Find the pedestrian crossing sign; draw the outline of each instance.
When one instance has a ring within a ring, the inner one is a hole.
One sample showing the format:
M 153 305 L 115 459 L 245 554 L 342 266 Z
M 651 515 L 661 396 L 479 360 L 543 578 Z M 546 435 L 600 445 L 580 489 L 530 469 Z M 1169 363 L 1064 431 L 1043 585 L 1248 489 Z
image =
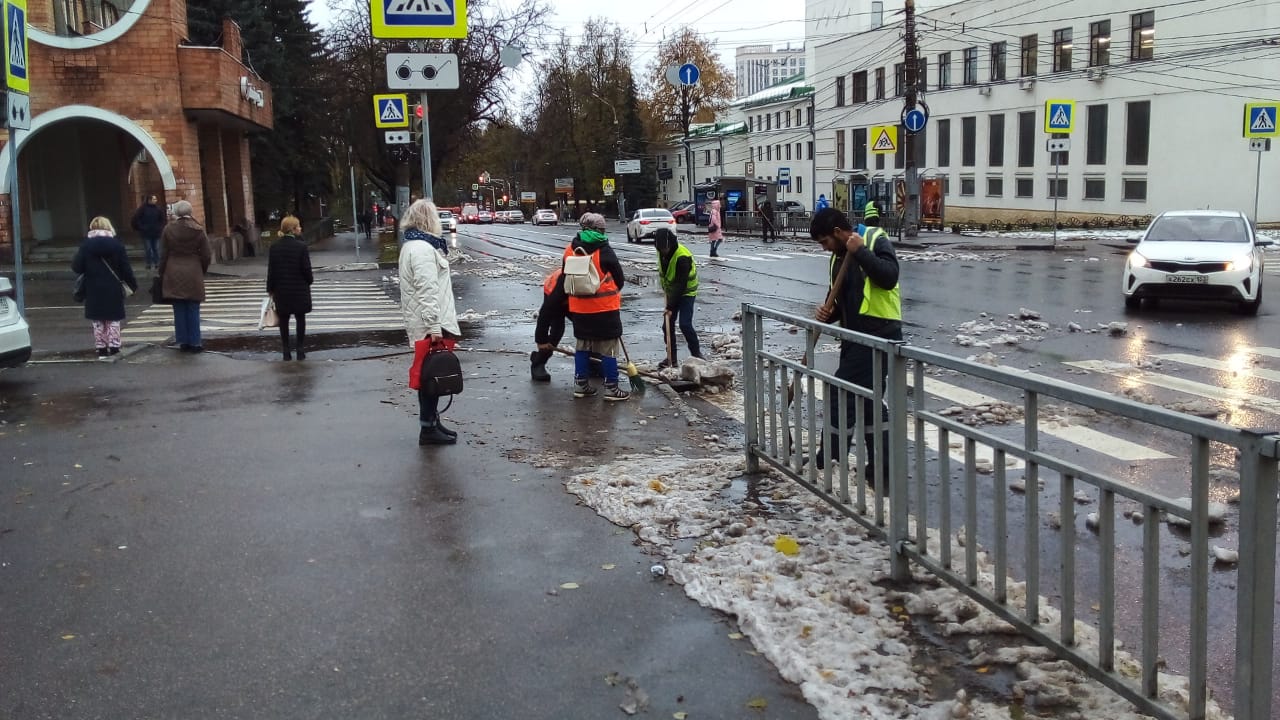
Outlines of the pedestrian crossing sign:
M 1244 138 L 1257 138 L 1280 137 L 1277 121 L 1280 108 L 1280 103 L 1249 103 L 1245 104 L 1244 123 Z
M 458 39 L 467 37 L 466 0 L 372 0 L 370 4 L 372 19 L 372 33 L 375 38 L 388 39 L 413 39 L 446 38 Z
M 410 126 L 407 110 L 407 94 L 380 94 L 374 96 L 375 123 L 377 128 L 402 128 Z
M 883 126 L 872 126 L 871 131 L 872 144 L 871 151 L 874 154 L 893 154 L 897 152 L 898 142 L 898 127 L 895 125 L 885 125 Z
M 1074 125 L 1074 108 L 1075 102 L 1071 100 L 1052 99 L 1045 102 L 1045 117 L 1044 132 L 1049 133 L 1071 133 Z
M 27 7 L 26 0 L 5 0 L 4 36 L 6 55 L 5 71 L 8 89 L 30 94 L 30 81 L 28 71 L 28 40 L 26 27 Z

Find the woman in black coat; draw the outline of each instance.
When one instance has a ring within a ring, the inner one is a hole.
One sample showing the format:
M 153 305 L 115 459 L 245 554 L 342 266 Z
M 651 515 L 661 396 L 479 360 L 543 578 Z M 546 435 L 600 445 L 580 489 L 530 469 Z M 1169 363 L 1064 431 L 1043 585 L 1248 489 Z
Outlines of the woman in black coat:
M 311 285 L 314 281 L 308 250 L 299 236 L 301 229 L 299 220 L 293 216 L 286 216 L 281 222 L 278 240 L 271 245 L 268 258 L 267 292 L 273 298 L 278 317 L 284 360 L 292 360 L 289 338 L 289 319 L 292 315 L 296 320 L 297 344 L 297 359 L 305 360 L 305 314 L 312 311 Z
M 129 263 L 124 245 L 116 236 L 112 224 L 107 218 L 99 216 L 91 221 L 87 235 L 72 263 L 73 272 L 83 276 L 85 318 L 92 321 L 95 345 L 99 359 L 119 354 L 121 343 L 121 321 L 125 318 L 124 285 L 128 286 L 131 293 L 137 290 L 137 281 Z

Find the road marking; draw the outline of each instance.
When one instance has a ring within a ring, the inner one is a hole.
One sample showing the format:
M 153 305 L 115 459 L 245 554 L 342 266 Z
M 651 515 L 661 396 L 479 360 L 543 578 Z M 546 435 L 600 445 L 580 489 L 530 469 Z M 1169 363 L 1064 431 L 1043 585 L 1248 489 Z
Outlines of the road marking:
M 1247 348 L 1243 348 L 1241 352 L 1246 352 L 1269 357 L 1280 358 L 1280 348 L 1262 347 L 1251 347 Z
M 1280 401 L 1247 393 L 1238 389 L 1217 386 L 1146 371 L 1124 363 L 1096 360 L 1064 363 L 1070 366 L 1086 370 L 1109 374 L 1126 380 L 1163 388 L 1213 400 L 1229 399 L 1237 402 L 1244 408 L 1276 414 L 1280 414 Z
M 1280 372 L 1263 369 L 1257 369 L 1250 367 L 1233 367 L 1230 362 L 1182 353 L 1171 353 L 1152 356 L 1160 359 L 1198 367 L 1233 373 L 1243 377 L 1253 377 L 1273 381 L 1280 381 Z

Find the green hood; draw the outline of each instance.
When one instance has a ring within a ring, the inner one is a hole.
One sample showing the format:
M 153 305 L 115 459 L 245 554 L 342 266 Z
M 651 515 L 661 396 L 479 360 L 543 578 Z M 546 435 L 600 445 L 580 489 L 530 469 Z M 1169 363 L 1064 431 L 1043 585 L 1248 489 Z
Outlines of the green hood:
M 605 233 L 591 229 L 581 229 L 578 234 L 577 237 L 581 244 L 588 247 L 600 245 L 607 243 L 608 239 Z

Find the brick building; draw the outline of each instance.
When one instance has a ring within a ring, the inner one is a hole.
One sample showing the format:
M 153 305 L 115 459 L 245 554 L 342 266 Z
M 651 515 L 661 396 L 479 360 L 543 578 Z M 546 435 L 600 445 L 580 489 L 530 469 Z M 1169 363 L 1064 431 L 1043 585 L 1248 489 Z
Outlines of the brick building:
M 156 194 L 169 203 L 187 199 L 208 231 L 219 258 L 238 257 L 242 248 L 228 239 L 237 224 L 250 229 L 254 216 L 248 134 L 272 128 L 271 88 L 244 63 L 239 27 L 225 19 L 219 47 L 188 46 L 187 0 L 30 0 L 28 8 L 32 128 L 17 135 L 23 251 L 29 258 L 33 247 L 77 246 L 93 216 L 109 216 L 132 250 L 137 241 L 128 224 L 133 211 L 148 194 Z M 9 196 L 8 142 L 0 153 L 0 256 L 13 257 Z

